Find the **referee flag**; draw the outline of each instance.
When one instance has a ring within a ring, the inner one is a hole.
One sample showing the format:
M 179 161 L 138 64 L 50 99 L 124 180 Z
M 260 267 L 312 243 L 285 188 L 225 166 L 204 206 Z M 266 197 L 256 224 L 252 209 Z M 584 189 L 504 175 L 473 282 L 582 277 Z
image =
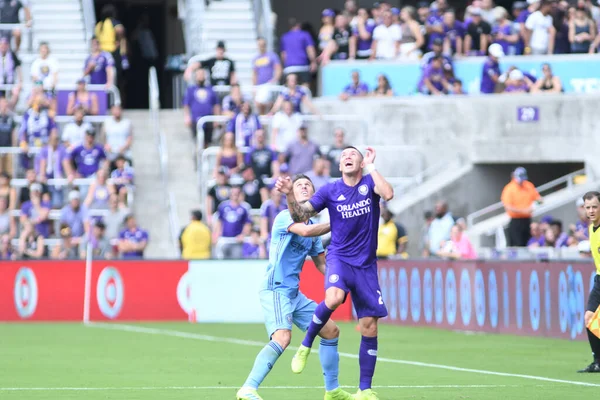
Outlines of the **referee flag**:
M 600 305 L 593 315 L 587 327 L 593 334 L 599 338 L 600 338 Z

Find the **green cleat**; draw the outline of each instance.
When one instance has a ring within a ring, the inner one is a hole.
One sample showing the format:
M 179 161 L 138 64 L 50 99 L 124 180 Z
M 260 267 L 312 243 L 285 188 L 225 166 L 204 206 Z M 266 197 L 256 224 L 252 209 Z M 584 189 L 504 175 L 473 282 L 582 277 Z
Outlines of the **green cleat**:
M 371 389 L 367 389 L 363 391 L 359 390 L 355 396 L 355 400 L 379 400 L 379 398 L 375 392 Z
M 310 356 L 311 348 L 301 345 L 297 351 L 292 360 L 291 367 L 292 371 L 297 374 L 301 373 L 304 369 L 306 365 L 309 354 Z
M 258 394 L 256 389 L 246 387 L 242 387 L 237 393 L 236 396 L 236 400 L 264 400 Z
M 327 391 L 325 394 L 324 400 L 351 400 L 355 398 L 353 395 L 339 388 L 336 389 L 331 391 Z

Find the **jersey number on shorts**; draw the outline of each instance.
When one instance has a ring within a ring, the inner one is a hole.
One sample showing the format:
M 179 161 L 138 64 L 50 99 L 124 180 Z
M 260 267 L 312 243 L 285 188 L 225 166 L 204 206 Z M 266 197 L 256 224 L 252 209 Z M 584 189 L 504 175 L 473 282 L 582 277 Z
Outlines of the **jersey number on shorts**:
M 381 305 L 385 304 L 384 303 L 382 298 L 382 294 L 380 290 L 377 290 L 377 294 L 379 295 L 378 299 L 378 303 Z

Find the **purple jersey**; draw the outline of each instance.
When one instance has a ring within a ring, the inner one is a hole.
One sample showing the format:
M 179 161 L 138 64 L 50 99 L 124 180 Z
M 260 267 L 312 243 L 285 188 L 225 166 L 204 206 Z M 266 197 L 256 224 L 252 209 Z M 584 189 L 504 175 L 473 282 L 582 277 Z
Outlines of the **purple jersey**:
M 63 169 L 63 161 L 69 158 L 67 150 L 62 144 L 59 144 L 56 149 L 52 149 L 49 145 L 43 147 L 39 154 L 39 160 L 46 160 L 46 166 L 45 171 L 35 171 L 39 174 L 41 172 L 45 172 L 46 177 L 49 179 L 59 179 L 65 177 L 65 172 Z
M 499 63 L 489 58 L 485 62 L 483 67 L 480 88 L 480 92 L 484 94 L 489 94 L 494 93 L 496 84 L 492 77 L 500 77 L 500 70 Z
M 351 84 L 347 85 L 344 89 L 344 93 L 345 93 L 351 96 L 355 96 L 363 94 L 367 94 L 369 93 L 369 89 L 366 83 L 362 82 L 359 82 L 358 85 Z
M 513 84 L 507 85 L 504 90 L 505 93 L 523 92 L 527 92 L 530 90 L 525 82 L 521 82 L 521 83 L 515 85 Z
M 505 39 L 496 39 L 497 34 L 501 33 L 505 36 L 514 34 L 512 22 L 502 26 L 494 26 L 492 29 L 492 35 L 494 38 L 494 43 L 500 44 L 506 56 L 519 54 L 518 51 L 518 42 L 513 42 L 515 43 L 510 42 Z
M 114 182 L 117 190 L 126 185 L 127 184 L 133 184 L 134 175 L 133 173 L 133 169 L 129 167 L 125 166 L 122 170 L 120 169 L 116 169 L 111 173 L 110 177 Z
M 307 67 L 310 65 L 310 61 L 308 57 L 307 48 L 311 46 L 314 47 L 314 41 L 308 32 L 301 30 L 290 30 L 281 37 L 280 44 L 281 52 L 285 52 L 285 56 L 284 67 L 295 67 L 293 66 Z
M 91 148 L 81 145 L 72 150 L 71 154 L 71 158 L 76 164 L 78 173 L 85 178 L 95 174 L 98 170 L 101 162 L 107 158 L 103 148 L 100 144 L 94 144 Z
M 372 40 L 372 36 L 375 29 L 377 25 L 373 19 L 368 19 L 365 24 L 365 29 L 370 35 L 369 39 L 365 40 L 361 39 L 359 32 L 358 27 L 354 27 L 353 31 L 353 35 L 357 37 L 357 43 L 356 47 L 357 47 L 356 55 L 363 58 L 371 56 Z
M 39 214 L 36 209 L 33 205 L 31 201 L 27 201 L 22 204 L 21 209 L 21 215 L 25 215 L 34 222 L 38 217 L 39 219 Z M 36 232 L 47 239 L 50 235 L 51 220 L 46 220 L 35 224 L 35 228 Z M 40 208 L 50 210 L 52 207 L 50 202 L 42 201 L 40 203 Z
M 231 203 L 232 202 L 228 200 L 221 203 L 218 208 L 218 217 L 222 225 L 222 237 L 235 237 L 242 233 L 245 224 L 252 222 L 250 218 L 249 209 L 249 205 L 245 203 L 236 206 Z
M 276 216 L 282 211 L 287 209 L 287 203 L 283 198 L 278 207 L 273 200 L 269 199 L 261 205 L 261 217 L 267 218 L 267 228 L 270 234 L 272 226 Z
M 28 109 L 23 116 L 22 123 L 19 132 L 19 141 L 23 141 L 27 142 L 29 146 L 36 147 L 40 147 L 47 143 L 51 131 L 57 127 L 53 119 L 45 112 L 37 112 L 31 109 Z
M 133 230 L 126 229 L 121 231 L 119 235 L 119 239 L 131 241 L 138 244 L 146 241 L 147 242 L 149 238 L 148 232 L 142 229 L 136 228 Z M 124 252 L 122 255 L 123 258 L 139 258 L 143 257 L 143 251 L 134 251 L 132 252 Z
M 260 246 L 257 244 L 250 243 L 244 242 L 242 248 L 242 258 L 247 259 L 258 259 L 260 256 Z
M 259 118 L 254 113 L 246 116 L 242 113 L 238 113 L 227 123 L 227 132 L 234 132 L 236 144 L 239 147 L 247 147 L 251 146 L 252 140 L 256 131 L 262 128 Z
M 267 83 L 271 81 L 274 77 L 275 70 L 276 66 L 281 65 L 280 60 L 276 53 L 272 52 L 266 52 L 266 53 L 258 55 L 254 58 L 252 63 L 254 72 L 256 73 L 257 80 L 256 84 L 259 85 Z
M 114 60 L 111 54 L 107 52 L 101 52 L 97 55 L 91 55 L 86 59 L 84 69 L 91 63 L 95 64 L 94 65 L 94 69 L 89 73 L 90 79 L 90 84 L 97 84 L 101 85 L 107 83 L 107 69 L 110 67 L 114 67 Z
M 443 26 L 443 19 L 441 15 L 436 12 L 430 15 L 427 19 L 426 24 L 432 26 Z M 428 49 L 432 50 L 432 46 L 435 39 L 444 39 L 445 35 L 444 33 L 435 32 L 431 32 L 428 36 L 429 36 L 428 41 Z
M 365 175 L 357 185 L 353 187 L 348 186 L 340 179 L 326 185 L 319 190 L 309 201 L 317 213 L 326 208 L 329 210 L 332 236 L 328 251 L 327 257 L 333 257 L 354 267 L 361 268 L 371 267 L 376 261 L 376 253 L 378 238 L 378 231 L 380 212 L 380 196 L 375 193 L 375 185 L 373 179 L 370 175 Z
M 192 118 L 195 124 L 202 116 L 213 115 L 213 107 L 218 104 L 218 97 L 212 89 L 211 87 L 193 85 L 188 88 L 182 104 L 189 107 Z
M 291 91 L 289 88 L 283 88 L 280 95 L 283 97 L 284 101 L 290 101 L 293 106 L 294 112 L 301 113 L 301 106 L 303 99 L 307 94 L 304 88 L 298 85 L 297 85 L 293 93 Z
M 458 38 L 464 38 L 465 30 L 463 24 L 459 21 L 455 21 L 453 26 L 443 25 L 445 36 L 449 39 L 451 47 L 454 53 L 456 50 L 456 42 Z
M 427 78 L 430 82 L 437 90 L 442 91 L 444 90 L 443 80 L 445 79 L 444 74 L 443 68 L 434 68 L 432 64 L 428 64 L 423 71 L 421 79 L 418 85 L 419 91 L 424 92 L 429 92 L 429 88 L 425 85 L 425 81 Z

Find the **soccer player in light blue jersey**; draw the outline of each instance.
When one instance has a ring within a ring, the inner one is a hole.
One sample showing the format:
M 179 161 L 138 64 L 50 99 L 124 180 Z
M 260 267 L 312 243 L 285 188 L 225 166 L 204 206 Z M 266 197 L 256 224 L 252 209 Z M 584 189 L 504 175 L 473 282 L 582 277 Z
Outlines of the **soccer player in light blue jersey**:
M 300 373 L 304 369 L 315 337 L 326 324 L 334 310 L 345 301 L 347 294 L 351 293 L 358 318 L 362 337 L 359 353 L 360 380 L 358 393 L 354 396 L 358 400 L 378 400 L 378 396 L 371 388 L 377 359 L 378 343 L 378 319 L 387 316 L 387 310 L 383 300 L 378 278 L 376 255 L 380 210 L 379 204 L 381 199 L 388 201 L 393 198 L 393 188 L 376 169 L 374 163 L 376 155 L 374 148 L 368 147 L 364 157 L 355 147 L 349 146 L 342 151 L 339 168 L 342 173 L 342 178 L 324 185 L 310 200 L 299 202 L 291 188 L 291 181 L 279 177 L 275 187 L 286 194 L 290 213 L 295 221 L 308 219 L 325 208 L 329 210 L 332 237 L 327 254 L 326 291 L 325 300 L 318 305 L 305 337 L 292 362 L 293 373 Z M 363 175 L 363 168 L 367 174 Z
M 307 256 L 311 256 L 317 268 L 325 275 L 325 261 L 324 250 L 320 236 L 330 231 L 329 224 L 315 224 L 308 218 L 302 221 L 294 222 L 287 209 L 278 214 L 273 223 L 270 250 L 269 262 L 260 294 L 261 303 L 265 317 L 265 323 L 270 341 L 258 354 L 251 372 L 243 386 L 236 395 L 237 400 L 263 400 L 256 391 L 283 352 L 289 345 L 291 338 L 292 323 L 305 332 L 308 328 L 318 305 L 299 291 L 299 275 Z M 322 327 L 317 334 L 322 337 L 319 352 L 325 383 L 325 400 L 351 400 L 352 395 L 340 389 L 338 380 L 339 366 L 338 341 L 339 329 L 330 318 Z M 303 175 L 298 175 L 290 182 L 296 201 L 303 202 L 309 200 L 314 193 L 314 187 L 310 179 Z

